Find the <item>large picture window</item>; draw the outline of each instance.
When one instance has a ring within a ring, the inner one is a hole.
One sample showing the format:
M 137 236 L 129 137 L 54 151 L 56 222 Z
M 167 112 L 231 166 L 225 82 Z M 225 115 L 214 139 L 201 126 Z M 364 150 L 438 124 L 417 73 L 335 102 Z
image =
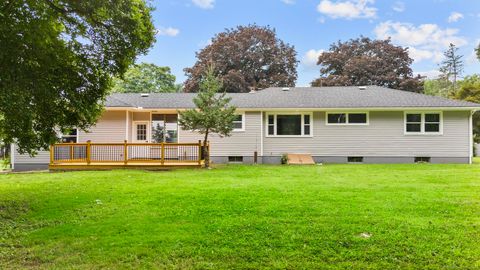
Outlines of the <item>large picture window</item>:
M 429 112 L 425 113 L 405 113 L 405 134 L 441 134 L 442 130 L 441 131 L 442 125 L 442 117 L 441 113 L 433 112 Z
M 177 114 L 152 114 L 152 130 L 151 132 L 152 142 L 157 143 L 165 142 L 168 143 L 176 143 L 178 139 L 178 123 Z
M 327 115 L 326 120 L 328 125 L 367 125 L 368 123 L 368 113 L 360 113 L 354 112 L 356 113 L 327 113 Z
M 267 132 L 268 136 L 311 136 L 312 130 L 311 131 L 312 122 L 312 118 L 311 114 L 286 114 L 281 113 L 277 114 L 268 114 L 267 119 Z

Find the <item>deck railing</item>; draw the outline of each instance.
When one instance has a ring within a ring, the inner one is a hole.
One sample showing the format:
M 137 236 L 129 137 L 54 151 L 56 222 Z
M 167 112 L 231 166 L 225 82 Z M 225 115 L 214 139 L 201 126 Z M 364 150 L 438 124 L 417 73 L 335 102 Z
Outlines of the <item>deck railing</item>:
M 193 164 L 197 163 L 201 165 L 204 159 L 202 150 L 203 146 L 201 140 L 197 143 L 129 143 L 125 141 L 124 143 L 93 143 L 89 141 L 86 143 L 61 143 L 55 144 L 50 147 L 50 164 L 84 164 L 88 165 L 93 164 L 105 163 L 123 165 L 146 163 L 157 165 L 166 165 L 178 163 Z

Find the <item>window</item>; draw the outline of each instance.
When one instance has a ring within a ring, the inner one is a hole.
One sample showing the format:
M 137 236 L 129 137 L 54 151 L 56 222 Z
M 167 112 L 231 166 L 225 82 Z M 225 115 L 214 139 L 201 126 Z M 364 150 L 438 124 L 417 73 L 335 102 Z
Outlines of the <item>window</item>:
M 233 130 L 236 131 L 243 131 L 244 129 L 244 114 L 237 114 L 239 115 L 235 115 L 235 118 L 233 122 Z
M 147 124 L 137 124 L 136 140 L 137 139 L 139 141 L 143 141 L 147 140 Z
M 284 114 L 269 114 L 267 117 L 267 132 L 268 136 L 312 136 L 312 114 L 290 114 L 286 113 Z
M 71 130 L 63 134 L 62 134 L 61 138 L 61 142 L 64 143 L 77 143 L 78 141 L 78 131 L 77 129 L 73 129 Z
M 414 160 L 415 163 L 430 163 L 430 157 L 415 157 Z
M 169 143 L 176 143 L 178 139 L 178 123 L 177 114 L 152 114 L 151 136 L 152 141 L 156 143 L 166 142 Z
M 304 115 L 304 134 L 306 135 L 310 135 L 310 115 Z
M 405 133 L 410 134 L 441 134 L 441 113 L 405 113 Z
M 368 114 L 366 113 L 327 113 L 327 125 L 364 125 L 368 124 Z
M 349 163 L 363 163 L 363 157 L 347 157 L 348 164 Z
M 243 156 L 229 156 L 228 158 L 228 162 L 231 163 L 243 163 Z
M 340 114 L 328 114 L 328 123 L 331 124 L 341 124 L 346 123 L 346 114 L 344 113 Z

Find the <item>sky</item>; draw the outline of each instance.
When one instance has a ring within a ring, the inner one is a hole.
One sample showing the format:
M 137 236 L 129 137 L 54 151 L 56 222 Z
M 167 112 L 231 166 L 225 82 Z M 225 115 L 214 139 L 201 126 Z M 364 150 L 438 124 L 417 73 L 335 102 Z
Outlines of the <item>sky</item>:
M 414 62 L 412 66 L 414 73 L 433 77 L 438 75 L 438 64 L 442 61 L 443 53 L 450 43 L 456 44 L 465 60 L 465 75 L 480 73 L 480 63 L 475 57 L 474 49 L 480 42 L 480 0 L 296 0 L 151 0 L 154 9 L 153 14 L 154 23 L 157 30 L 157 41 L 147 55 L 141 56 L 137 59 L 137 63 L 144 62 L 153 63 L 160 66 L 169 66 L 177 79 L 177 83 L 183 83 L 186 78 L 183 69 L 194 65 L 196 61 L 195 53 L 208 45 L 215 34 L 239 25 L 256 24 L 262 26 L 270 26 L 276 30 L 278 38 L 295 47 L 299 61 L 297 86 L 308 86 L 310 82 L 319 76 L 319 68 L 316 64 L 316 59 L 321 52 L 327 50 L 332 42 L 343 41 L 362 36 L 379 39 L 391 38 L 393 44 L 409 48 L 409 53 Z

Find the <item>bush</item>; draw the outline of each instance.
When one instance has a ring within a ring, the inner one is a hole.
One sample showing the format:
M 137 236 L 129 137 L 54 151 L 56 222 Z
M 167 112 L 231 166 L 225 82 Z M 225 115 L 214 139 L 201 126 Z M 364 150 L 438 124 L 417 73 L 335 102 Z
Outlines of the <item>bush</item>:
M 283 154 L 281 160 L 281 164 L 288 164 L 288 155 L 287 154 Z

